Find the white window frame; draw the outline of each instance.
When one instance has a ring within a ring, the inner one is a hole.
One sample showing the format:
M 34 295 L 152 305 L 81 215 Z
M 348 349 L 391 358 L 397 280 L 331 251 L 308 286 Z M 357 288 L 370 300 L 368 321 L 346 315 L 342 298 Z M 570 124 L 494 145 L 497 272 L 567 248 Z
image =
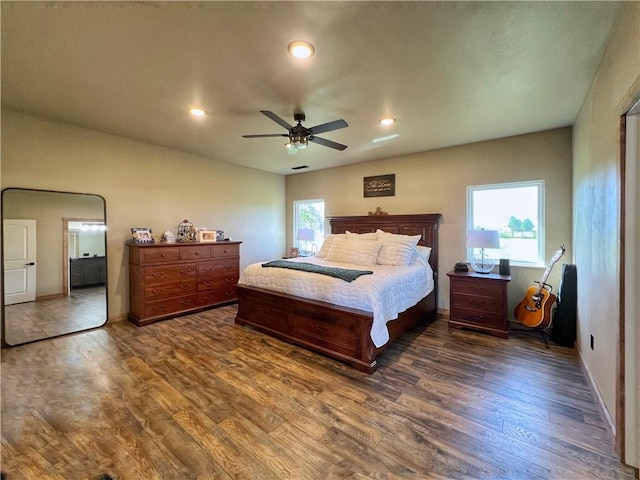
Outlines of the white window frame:
M 316 203 L 321 203 L 325 204 L 324 198 L 318 198 L 314 199 L 310 199 L 296 200 L 293 203 L 293 218 L 292 245 L 299 248 L 299 242 L 297 238 L 297 232 L 301 227 L 299 223 L 299 214 L 301 205 Z M 322 215 L 321 227 L 322 229 L 322 236 L 324 236 L 325 221 L 326 217 L 323 210 Z M 318 251 L 321 246 L 321 240 L 317 239 L 320 243 L 319 245 L 316 241 L 316 247 Z
M 477 191 L 488 190 L 511 189 L 515 188 L 534 187 L 538 188 L 537 209 L 538 213 L 537 224 L 537 260 L 533 262 L 519 259 L 509 259 L 511 264 L 517 266 L 540 267 L 545 265 L 545 221 L 544 208 L 545 188 L 544 180 L 534 180 L 530 181 L 513 182 L 483 185 L 467 186 L 467 231 L 483 225 L 474 225 L 473 210 L 473 193 Z M 467 249 L 467 260 L 472 256 L 472 249 Z

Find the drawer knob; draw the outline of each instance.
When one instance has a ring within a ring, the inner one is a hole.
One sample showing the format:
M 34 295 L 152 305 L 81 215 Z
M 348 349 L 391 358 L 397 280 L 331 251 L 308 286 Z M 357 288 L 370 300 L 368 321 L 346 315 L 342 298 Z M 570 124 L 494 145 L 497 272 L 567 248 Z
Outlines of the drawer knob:
M 326 331 L 329 328 L 326 325 L 316 324 L 316 330 L 322 332 Z

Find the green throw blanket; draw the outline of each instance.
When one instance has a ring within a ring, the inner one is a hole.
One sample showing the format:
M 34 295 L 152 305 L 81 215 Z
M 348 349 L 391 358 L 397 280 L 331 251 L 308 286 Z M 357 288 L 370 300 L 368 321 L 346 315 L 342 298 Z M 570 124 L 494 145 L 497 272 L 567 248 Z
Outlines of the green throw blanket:
M 276 260 L 262 264 L 262 267 L 273 267 L 290 269 L 321 274 L 341 279 L 346 281 L 351 282 L 363 275 L 373 274 L 373 271 L 365 270 L 355 270 L 321 266 L 310 263 L 285 261 L 286 260 Z

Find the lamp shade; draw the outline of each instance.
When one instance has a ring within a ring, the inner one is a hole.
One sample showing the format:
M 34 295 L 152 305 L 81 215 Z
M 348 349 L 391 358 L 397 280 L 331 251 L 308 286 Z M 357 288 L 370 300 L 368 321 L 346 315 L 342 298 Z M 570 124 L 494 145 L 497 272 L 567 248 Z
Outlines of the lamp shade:
M 499 234 L 498 230 L 469 230 L 467 234 L 466 248 L 485 248 L 500 249 Z
M 315 235 L 314 230 L 310 229 L 302 228 L 298 230 L 297 238 L 298 240 L 307 241 L 312 241 L 315 239 Z

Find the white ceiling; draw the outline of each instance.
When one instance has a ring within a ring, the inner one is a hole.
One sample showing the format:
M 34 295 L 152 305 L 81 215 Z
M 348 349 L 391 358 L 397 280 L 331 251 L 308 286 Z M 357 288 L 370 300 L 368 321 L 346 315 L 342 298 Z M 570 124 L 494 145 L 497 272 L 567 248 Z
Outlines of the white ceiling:
M 309 165 L 309 171 L 572 125 L 587 91 L 619 11 L 619 2 L 78 2 L 2 2 L 1 88 L 3 108 L 188 152 L 217 160 L 288 175 L 295 165 Z M 343 118 L 350 127 L 320 136 L 349 146 L 342 152 L 315 144 L 296 155 L 287 155 L 283 138 L 244 139 L 243 134 L 287 132 L 258 111 L 268 109 L 293 124 L 293 112 L 304 111 L 308 127 Z M 305 38 L 316 46 L 316 56 L 304 61 L 292 59 L 286 51 L 289 41 Z M 210 111 L 205 119 L 195 120 L 186 113 L 187 106 L 198 104 Z M 388 113 L 399 120 L 393 127 L 381 128 L 376 119 Z M 391 134 L 398 136 L 388 141 L 373 141 Z

